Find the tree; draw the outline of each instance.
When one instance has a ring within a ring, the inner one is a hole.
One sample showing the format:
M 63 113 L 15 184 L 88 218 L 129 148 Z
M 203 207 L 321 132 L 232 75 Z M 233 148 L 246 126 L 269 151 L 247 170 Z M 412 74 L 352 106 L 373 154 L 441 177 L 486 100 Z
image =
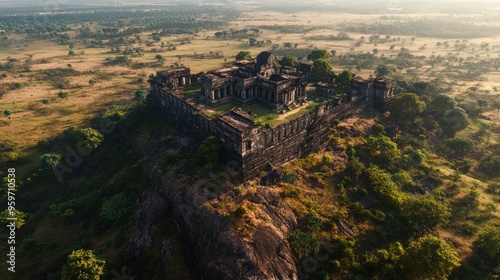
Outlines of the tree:
M 327 50 L 323 49 L 314 49 L 307 57 L 308 60 L 312 60 L 314 61 L 320 59 L 324 59 L 322 60 L 329 58 L 330 55 Z
M 39 164 L 39 168 L 43 170 L 54 170 L 57 165 L 59 164 L 61 157 L 61 155 L 55 154 L 45 154 L 41 156 Z
M 203 164 L 205 164 L 205 168 L 209 170 L 213 169 L 217 163 L 219 159 L 219 154 L 222 147 L 218 139 L 214 136 L 208 136 L 199 147 L 198 149 L 198 153 Z
M 97 81 L 94 79 L 90 79 L 88 83 L 89 83 L 90 86 L 94 86 L 92 85 L 96 84 Z
M 476 149 L 476 145 L 474 141 L 468 138 L 462 137 L 454 137 L 449 139 L 448 139 L 443 143 L 443 147 L 447 155 L 451 157 L 462 158 L 469 154 L 470 153 L 475 151 Z
M 499 177 L 500 177 L 500 155 L 491 155 L 481 160 L 480 167 L 481 172 L 488 175 L 490 178 Z
M 241 51 L 236 55 L 235 60 L 246 60 L 251 59 L 250 52 L 251 51 Z
M 310 76 L 312 80 L 317 81 L 319 81 L 327 83 L 331 83 L 333 79 L 334 73 L 332 68 L 328 62 L 326 60 L 322 59 L 318 59 L 314 61 L 312 69 Z
M 458 254 L 453 248 L 444 241 L 438 237 L 430 235 L 425 235 L 411 242 L 403 255 L 398 261 L 399 279 L 415 280 L 432 279 L 447 279 L 454 268 L 460 265 Z
M 408 231 L 411 235 L 416 236 L 423 234 L 435 229 L 440 224 L 446 223 L 451 214 L 447 207 L 430 196 L 424 196 L 422 197 L 412 197 L 407 199 L 404 204 L 402 213 L 406 220 L 408 227 Z
M 385 65 L 378 65 L 375 71 L 376 76 L 381 78 L 386 76 L 390 73 L 390 69 Z M 378 50 L 377 51 L 378 53 Z
M 336 77 L 335 82 L 337 86 L 343 89 L 348 89 L 351 85 L 354 75 L 350 70 L 344 70 Z
M 4 114 L 6 117 L 10 117 L 12 113 L 12 110 L 4 110 Z
M 92 128 L 83 128 L 85 129 L 81 129 L 79 133 L 77 138 L 79 143 L 82 143 L 82 146 L 87 149 L 93 149 L 97 148 L 104 138 L 104 137 L 101 133 L 96 130 Z
M 468 116 L 464 109 L 460 108 L 461 107 L 457 107 L 443 117 L 439 122 L 441 128 L 447 135 L 452 136 L 457 132 L 467 127 L 469 124 Z
M 11 215 L 11 211 L 8 209 L 3 210 L 5 211 L 0 212 L 0 221 L 2 225 L 3 229 L 4 228 L 13 220 L 9 220 L 9 219 L 14 217 L 17 219 L 14 221 L 16 229 L 19 229 L 25 224 L 26 220 L 26 213 L 23 212 L 18 210 L 13 210 L 13 215 Z
M 148 92 L 149 91 L 142 89 L 144 90 L 137 90 L 135 93 L 134 100 L 139 101 L 137 102 L 142 102 L 146 100 Z
M 486 261 L 493 265 L 497 265 L 500 261 L 500 227 L 496 226 L 490 226 L 482 230 L 481 230 L 476 241 L 474 241 L 473 246 L 474 251 Z
M 155 60 L 156 58 L 158 62 L 163 62 L 165 60 L 163 56 L 159 54 L 155 56 Z
M 64 266 L 61 279 L 64 280 L 99 280 L 104 274 L 104 269 L 106 262 L 99 258 L 97 258 L 91 250 L 86 250 L 80 249 L 72 252 L 68 257 L 67 262 Z
M 457 103 L 455 99 L 448 95 L 444 94 L 438 94 L 434 99 L 431 104 L 431 110 L 436 112 L 441 116 L 448 113 L 452 110 L 457 106 Z
M 381 199 L 393 206 L 398 208 L 402 205 L 403 201 L 403 197 L 396 184 L 392 180 L 391 176 L 386 172 L 375 165 L 373 165 L 368 168 L 365 171 L 366 178 L 368 179 L 370 189 Z
M 249 38 L 249 42 L 250 46 L 253 46 L 257 41 L 257 39 L 253 38 Z
M 127 213 L 131 210 L 131 203 L 124 193 L 120 193 L 113 196 L 106 200 L 102 204 L 101 211 L 100 215 L 105 219 L 111 221 L 118 221 L 125 217 Z
M 291 67 L 291 68 L 295 67 L 295 58 L 293 56 L 289 55 L 285 55 L 281 60 L 280 62 L 281 66 L 286 67 Z
M 395 143 L 387 136 L 382 135 L 377 137 L 371 136 L 369 137 L 366 144 L 371 156 L 375 162 L 384 167 L 389 168 L 393 168 L 398 162 L 401 156 L 401 154 L 398 148 L 396 143 Z
M 401 125 L 409 125 L 415 122 L 417 118 L 419 118 L 421 114 L 425 108 L 425 104 L 416 94 L 412 93 L 406 93 L 402 94 L 396 95 L 389 107 L 389 111 L 391 112 L 391 118 L 393 118 L 395 122 Z

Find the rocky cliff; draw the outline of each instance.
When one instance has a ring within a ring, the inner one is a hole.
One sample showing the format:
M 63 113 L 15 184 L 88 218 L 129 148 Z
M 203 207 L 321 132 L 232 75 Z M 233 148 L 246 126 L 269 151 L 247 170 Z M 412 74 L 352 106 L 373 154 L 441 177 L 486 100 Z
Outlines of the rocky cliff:
M 208 178 L 203 176 L 187 180 L 177 179 L 167 170 L 159 169 L 159 155 L 167 153 L 177 153 L 181 151 L 180 147 L 192 145 L 191 139 L 185 137 L 170 135 L 156 135 L 154 141 L 138 141 L 137 148 L 140 154 L 147 159 L 145 172 L 156 191 L 161 194 L 168 202 L 170 214 L 179 226 L 185 238 L 189 257 L 203 279 L 298 279 L 293 254 L 287 239 L 291 230 L 297 226 L 296 217 L 277 192 L 270 188 L 253 185 L 248 192 L 246 186 L 242 186 L 242 193 L 236 193 L 233 185 L 222 182 L 216 192 L 205 187 Z M 234 208 L 238 205 L 253 205 L 244 216 L 234 215 Z M 145 206 L 141 213 L 147 216 L 144 211 L 163 208 L 147 207 L 147 201 L 142 201 Z M 155 141 L 167 138 L 168 141 Z M 144 146 L 144 142 L 151 143 Z

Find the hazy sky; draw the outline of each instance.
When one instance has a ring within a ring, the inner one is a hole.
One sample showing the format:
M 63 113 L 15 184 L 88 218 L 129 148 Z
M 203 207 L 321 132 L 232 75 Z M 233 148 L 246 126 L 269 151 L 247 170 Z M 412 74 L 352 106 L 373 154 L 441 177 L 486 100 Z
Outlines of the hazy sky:
M 416 7 L 420 6 L 424 7 L 435 6 L 452 8 L 458 6 L 469 6 L 474 9 L 490 7 L 500 7 L 500 0 L 481 0 L 477 1 L 471 0 L 414 0 L 326 0 L 276 0 L 272 1 L 252 0 L 148 0 L 144 1 L 136 0 L 0 0 L 0 7 L 18 7 L 22 6 L 37 7 L 41 8 L 46 7 L 51 7 L 55 8 L 61 6 L 66 7 L 76 5 L 110 5 L 114 6 L 121 5 L 130 5 L 139 4 L 137 5 L 151 4 L 202 3 L 221 3 L 232 4 L 236 3 L 242 5 L 251 4 L 252 6 L 259 5 L 274 5 L 278 3 L 287 3 L 290 5 L 310 6 L 311 5 L 318 6 L 322 5 L 333 6 L 331 5 L 347 6 L 353 8 L 359 5 L 361 7 L 362 4 L 375 5 L 383 7 L 386 6 Z

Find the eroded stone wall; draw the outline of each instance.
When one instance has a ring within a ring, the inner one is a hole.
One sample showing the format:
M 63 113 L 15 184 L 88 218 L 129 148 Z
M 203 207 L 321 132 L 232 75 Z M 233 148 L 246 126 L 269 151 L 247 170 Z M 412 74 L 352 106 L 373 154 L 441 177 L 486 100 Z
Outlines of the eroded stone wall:
M 325 148 L 328 143 L 330 133 L 330 129 L 335 119 L 344 119 L 375 105 L 376 100 L 360 100 L 356 102 L 346 103 L 336 105 L 332 102 L 326 102 L 319 105 L 314 111 L 292 121 L 271 129 L 264 130 L 250 138 L 255 142 L 255 149 L 244 154 L 242 161 L 243 177 L 247 179 L 254 177 L 269 165 L 274 166 L 278 166 L 293 159 L 303 157 Z
M 254 177 L 269 165 L 278 166 L 293 159 L 303 157 L 325 148 L 328 143 L 331 126 L 335 119 L 344 119 L 375 105 L 380 105 L 388 100 L 375 99 L 373 95 L 369 98 L 338 104 L 333 101 L 322 103 L 311 112 L 294 120 L 273 128 L 266 129 L 259 126 L 243 132 L 232 131 L 222 126 L 220 122 L 203 114 L 199 105 L 192 101 L 184 99 L 181 95 L 158 88 L 153 88 L 147 99 L 149 103 L 159 108 L 162 113 L 174 123 L 194 133 L 202 139 L 210 135 L 215 135 L 220 138 L 229 157 L 238 162 L 242 170 L 243 178 L 249 179 Z

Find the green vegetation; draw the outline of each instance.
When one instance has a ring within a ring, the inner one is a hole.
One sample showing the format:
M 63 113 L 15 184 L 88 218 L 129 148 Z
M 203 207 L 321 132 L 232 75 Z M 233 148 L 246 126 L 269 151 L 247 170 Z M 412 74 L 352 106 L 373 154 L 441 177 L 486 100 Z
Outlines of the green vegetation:
M 422 279 L 448 279 L 449 276 L 454 268 L 459 266 L 460 264 L 457 252 L 448 244 L 440 238 L 430 235 L 425 235 L 410 243 L 404 254 L 400 258 L 398 263 L 400 271 L 401 279 L 409 279 L 413 280 Z
M 198 151 L 199 155 L 205 170 L 213 170 L 219 161 L 219 155 L 222 147 L 218 139 L 214 136 L 210 136 L 199 146 Z
M 125 259 L 127 242 L 139 232 L 132 218 L 140 206 L 140 195 L 151 186 L 142 171 L 151 169 L 136 153 L 137 147 L 154 150 L 149 157 L 157 157 L 158 169 L 177 181 L 179 188 L 200 186 L 200 194 L 218 202 L 228 197 L 230 206 L 225 215 L 246 227 L 268 222 L 248 199 L 248 195 L 258 190 L 254 181 L 243 184 L 238 176 L 220 176 L 226 171 L 218 142 L 208 138 L 200 147 L 178 141 L 175 127 L 144 106 L 147 75 L 163 68 L 185 65 L 195 73 L 229 65 L 239 51 L 251 48 L 252 52 L 271 51 L 282 58 L 282 65 L 292 67 L 295 62 L 309 59 L 322 62 L 312 77 L 318 81 L 334 82 L 343 92 L 355 74 L 360 77 L 378 76 L 396 80 L 397 96 L 385 115 L 367 113 L 332 127 L 327 150 L 284 165 L 282 175 L 268 191 L 275 191 L 295 213 L 298 224 L 288 237 L 299 267 L 311 279 L 498 279 L 500 173 L 498 77 L 498 18 L 490 12 L 460 15 L 459 4 L 444 8 L 454 17 L 435 15 L 410 17 L 373 15 L 374 7 L 335 7 L 335 11 L 356 12 L 356 22 L 343 21 L 334 14 L 322 13 L 320 17 L 301 12 L 308 10 L 324 12 L 326 7 L 274 4 L 262 11 L 251 12 L 251 17 L 259 20 L 259 26 L 230 6 L 190 5 L 125 7 L 76 8 L 60 7 L 53 13 L 12 8 L 0 9 L 0 102 L 4 118 L 0 120 L 0 174 L 4 178 L 7 168 L 16 167 L 18 247 L 20 252 L 16 277 L 27 279 L 78 279 L 67 274 L 81 269 L 70 264 L 69 257 L 82 249 L 107 262 L 101 279 L 113 278 L 112 271 L 126 266 L 132 276 L 150 279 L 167 275 L 173 279 L 196 279 L 185 264 L 181 233 L 172 219 L 164 219 L 152 233 L 152 250 L 145 250 L 134 262 Z M 311 112 L 323 101 L 332 99 L 309 92 L 307 104 L 283 115 L 257 103 L 244 108 L 258 115 L 253 120 L 269 128 Z M 157 252 L 162 240 L 171 240 L 175 245 L 173 261 L 165 266 Z M 215 117 L 241 105 L 231 103 L 216 107 L 207 106 L 207 114 Z M 186 98 L 196 97 L 200 90 L 194 86 L 182 92 Z M 318 262 L 315 272 L 306 271 L 308 256 Z M 6 206 L 6 182 L 3 178 L 0 203 Z M 293 11 L 289 14 L 271 13 L 267 10 Z M 415 9 L 403 3 L 405 13 Z M 53 173 L 63 171 L 61 182 Z M 250 58 L 249 51 L 243 51 L 242 59 Z
M 315 60 L 314 61 L 312 71 L 311 70 L 310 76 L 313 81 L 317 81 L 327 83 L 332 83 L 334 75 L 334 74 L 333 70 L 331 66 L 326 60 L 320 58 Z
M 250 53 L 250 51 L 241 51 L 235 56 L 235 60 L 246 60 L 251 58 Z
M 280 61 L 281 66 L 286 67 L 291 67 L 291 68 L 295 67 L 295 57 L 294 57 L 291 55 L 285 55 Z
M 312 60 L 315 61 L 319 59 L 325 60 L 329 58 L 330 57 L 330 53 L 325 49 L 315 49 L 311 51 L 311 52 L 307 57 L 308 60 Z
M 103 276 L 105 272 L 104 268 L 106 263 L 104 260 L 97 258 L 91 250 L 84 250 L 80 249 L 72 252 L 68 257 L 68 259 L 63 271 L 61 279 L 66 280 L 72 280 L 76 279 L 81 280 L 99 280 Z
M 88 150 L 96 149 L 100 144 L 104 138 L 103 134 L 96 130 L 92 128 L 84 128 L 79 131 L 77 138 L 82 147 Z
M 350 88 L 351 84 L 352 81 L 354 77 L 354 73 L 353 73 L 349 70 L 343 70 L 335 79 L 335 85 L 341 89 L 346 90 Z

